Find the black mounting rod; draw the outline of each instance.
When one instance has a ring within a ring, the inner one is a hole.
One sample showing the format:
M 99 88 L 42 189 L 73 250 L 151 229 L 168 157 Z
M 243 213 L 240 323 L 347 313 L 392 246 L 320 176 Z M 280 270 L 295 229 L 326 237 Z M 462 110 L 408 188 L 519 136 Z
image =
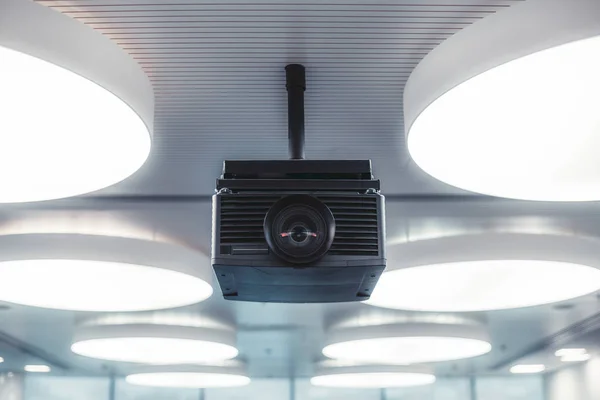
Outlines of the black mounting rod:
M 305 71 L 305 66 L 298 64 L 290 64 L 285 67 L 286 75 L 286 87 L 288 94 L 288 128 L 289 154 L 291 159 L 304 159 L 305 131 L 304 106 L 304 92 L 306 88 Z

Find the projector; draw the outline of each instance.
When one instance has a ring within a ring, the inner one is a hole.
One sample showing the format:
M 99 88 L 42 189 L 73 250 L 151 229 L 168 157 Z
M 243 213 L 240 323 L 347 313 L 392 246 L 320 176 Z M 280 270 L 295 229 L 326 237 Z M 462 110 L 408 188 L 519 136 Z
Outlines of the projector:
M 212 263 L 225 299 L 265 302 L 329 302 L 362 301 L 368 299 L 386 265 L 384 247 L 384 198 L 379 192 L 379 181 L 372 179 L 370 161 L 327 161 L 286 160 L 282 161 L 225 161 L 222 178 L 217 181 L 217 193 L 213 198 L 213 224 Z
M 289 136 L 291 160 L 267 161 L 225 161 L 222 176 L 217 180 L 216 191 L 213 200 L 212 264 L 225 299 L 260 302 L 307 303 L 363 301 L 368 299 L 385 267 L 385 233 L 384 198 L 380 193 L 380 181 L 373 178 L 370 160 L 304 160 L 304 112 L 303 108 L 304 68 L 295 64 L 287 67 Z

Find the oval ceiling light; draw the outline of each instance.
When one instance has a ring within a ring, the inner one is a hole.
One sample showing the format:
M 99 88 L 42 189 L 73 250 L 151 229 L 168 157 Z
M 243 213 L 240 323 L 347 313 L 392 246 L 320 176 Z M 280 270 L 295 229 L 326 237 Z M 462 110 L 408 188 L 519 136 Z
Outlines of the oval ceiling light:
M 126 381 L 131 384 L 143 386 L 181 388 L 219 388 L 244 386 L 250 384 L 250 378 L 248 377 L 243 364 L 237 361 L 232 361 L 218 365 L 196 365 L 166 366 L 145 368 L 144 370 L 126 377 Z
M 99 32 L 76 20 L 35 2 L 15 0 L 3 0 L 0 4 L 0 106 L 3 112 L 0 124 L 0 203 L 26 202 L 56 199 L 92 192 L 120 182 L 138 170 L 144 163 L 150 153 L 154 106 L 154 93 L 149 80 L 139 65 L 115 43 Z
M 541 364 L 525 364 L 521 365 L 516 365 L 510 368 L 510 372 L 513 374 L 535 374 L 544 372 L 546 369 L 545 365 Z
M 415 163 L 433 177 L 458 188 L 487 195 L 518 199 L 548 201 L 583 201 L 600 200 L 600 160 L 595 149 L 600 148 L 600 116 L 596 94 L 600 89 L 600 3 L 596 0 L 529 0 L 487 17 L 452 36 L 426 56 L 411 74 L 404 93 L 404 112 L 408 149 Z
M 389 249 L 389 268 L 382 276 L 367 304 L 388 308 L 417 311 L 459 312 L 501 310 L 541 305 L 567 300 L 592 293 L 600 289 L 600 253 L 597 242 L 583 238 L 527 234 L 483 234 L 449 237 L 418 241 L 394 246 Z
M 204 254 L 181 246 L 154 241 L 102 236 L 65 234 L 0 235 L 0 246 L 3 250 L 0 256 L 0 301 L 45 308 L 81 311 L 101 311 L 105 312 L 154 310 L 185 306 L 205 300 L 212 295 L 210 262 Z
M 322 352 L 325 356 L 333 359 L 369 363 L 400 365 L 448 361 L 475 357 L 488 353 L 492 349 L 486 329 L 477 324 L 461 324 L 419 323 L 414 322 L 383 325 L 364 326 L 360 327 L 331 330 L 328 334 L 327 343 Z
M 101 325 L 83 326 L 77 329 L 74 336 L 74 342 L 71 348 L 74 353 L 92 358 L 115 361 L 154 364 L 185 364 L 206 363 L 231 359 L 238 355 L 238 351 L 235 346 L 236 340 L 234 329 L 212 329 L 189 326 L 148 324 L 121 324 L 119 325 Z
M 434 375 L 428 370 L 419 368 L 390 365 L 370 365 L 340 366 L 330 367 L 325 363 L 317 368 L 316 374 L 311 380 L 311 384 L 315 386 L 334 388 L 389 388 L 408 387 L 428 385 L 434 383 L 436 379 Z

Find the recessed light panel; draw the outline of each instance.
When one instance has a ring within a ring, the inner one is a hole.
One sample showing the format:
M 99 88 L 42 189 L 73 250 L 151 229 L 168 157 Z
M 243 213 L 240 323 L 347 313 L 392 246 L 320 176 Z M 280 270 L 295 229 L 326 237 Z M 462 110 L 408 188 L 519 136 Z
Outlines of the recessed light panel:
M 205 299 L 212 293 L 211 286 L 203 280 L 178 272 L 149 266 L 97 261 L 57 259 L 58 260 L 24 260 L 0 262 L 0 298 L 4 301 L 36 307 L 85 311 L 136 311 L 169 308 L 192 304 Z M 161 295 L 166 291 L 170 293 L 166 296 Z
M 525 260 L 483 260 L 475 261 L 430 265 L 394 270 L 384 273 L 368 304 L 385 307 L 410 310 L 455 312 L 495 310 L 517 308 L 545 304 L 569 299 L 594 292 L 600 288 L 600 270 L 592 267 L 560 262 Z
M 241 364 L 233 362 L 230 366 L 187 365 L 179 366 L 158 367 L 147 369 L 143 372 L 132 374 L 126 377 L 126 381 L 131 384 L 145 386 L 160 387 L 183 388 L 219 388 L 244 386 L 250 384 L 250 378 L 248 378 Z
M 0 242 L 6 250 L 0 257 L 0 300 L 23 305 L 66 310 L 87 311 L 139 311 L 179 307 L 203 301 L 213 293 L 210 283 L 210 261 L 202 254 L 182 247 L 164 243 L 133 239 L 81 235 L 19 235 L 0 237 Z
M 36 3 L 4 0 L 0 17 L 0 88 L 0 108 L 3 112 L 0 122 L 0 203 L 27 202 L 63 198 L 96 191 L 122 181 L 140 168 L 150 153 L 153 106 L 153 93 L 149 80 L 136 62 L 114 43 L 89 27 L 69 17 Z M 21 21 L 26 21 L 37 29 L 27 29 Z
M 548 201 L 591 201 L 600 199 L 600 161 L 595 150 L 600 147 L 600 114 L 597 110 L 597 94 L 600 89 L 600 29 L 600 3 L 586 0 L 563 1 L 551 0 L 535 0 L 522 3 L 484 19 L 463 30 L 442 44 L 421 62 L 408 81 L 404 99 L 409 152 L 416 164 L 433 177 L 458 188 L 487 195 L 518 199 Z
M 475 357 L 488 353 L 492 347 L 483 328 L 476 325 L 462 325 L 422 323 L 413 324 L 398 324 L 374 326 L 335 330 L 329 332 L 327 343 L 323 350 L 324 355 L 333 359 L 367 363 L 406 365 L 421 363 L 440 362 Z
M 509 309 L 540 305 L 567 300 L 595 292 L 600 289 L 600 269 L 595 265 L 596 245 L 583 239 L 529 235 L 493 235 L 463 236 L 426 240 L 393 247 L 388 260 L 392 268 L 385 271 L 367 304 L 389 308 L 420 311 L 459 312 Z M 593 265 L 579 264 L 588 261 Z M 394 253 L 399 256 L 394 262 Z
M 50 367 L 46 365 L 27 365 L 23 368 L 26 372 L 35 373 L 47 373 L 51 371 Z
M 572 356 L 577 356 L 587 354 L 587 350 L 584 348 L 565 348 L 558 350 L 555 352 L 555 356 L 559 357 Z
M 216 388 L 244 386 L 250 384 L 250 380 L 247 376 L 226 374 L 187 372 L 156 372 L 152 373 L 133 374 L 126 377 L 126 381 L 131 384 L 144 386 L 163 387 L 188 388 Z
M 511 366 L 510 372 L 514 374 L 535 374 L 540 373 L 545 371 L 545 366 L 541 364 L 524 364 L 522 365 L 516 365 L 512 367 Z
M 363 366 L 327 368 L 317 368 L 317 375 L 311 378 L 311 384 L 317 386 L 336 388 L 355 388 L 359 389 L 372 388 L 391 388 L 421 386 L 435 383 L 436 377 L 428 371 L 404 367 L 384 365 L 363 365 Z
M 566 355 L 561 357 L 561 361 L 564 362 L 573 362 L 571 363 L 579 362 L 583 362 L 587 361 L 591 359 L 591 355 L 589 354 L 574 354 L 572 355 Z
M 231 359 L 237 356 L 238 352 L 235 346 L 235 334 L 233 330 L 203 328 L 187 326 L 148 324 L 124 324 L 122 325 L 109 325 L 87 326 L 80 327 L 76 332 L 72 351 L 77 354 L 92 358 L 116 361 L 152 364 L 183 364 L 206 363 Z
M 405 364 L 437 362 L 469 358 L 481 355 L 491 351 L 491 345 L 487 342 L 465 338 L 441 337 L 420 337 L 397 337 L 365 339 L 332 344 L 323 349 L 323 355 L 334 358 L 359 360 L 366 362 L 394 363 Z
M 351 373 L 322 375 L 311 378 L 311 383 L 316 386 L 344 388 L 382 388 L 419 386 L 431 384 L 435 382 L 435 376 L 428 374 L 401 372 L 381 372 L 379 373 L 376 372 L 372 373 Z

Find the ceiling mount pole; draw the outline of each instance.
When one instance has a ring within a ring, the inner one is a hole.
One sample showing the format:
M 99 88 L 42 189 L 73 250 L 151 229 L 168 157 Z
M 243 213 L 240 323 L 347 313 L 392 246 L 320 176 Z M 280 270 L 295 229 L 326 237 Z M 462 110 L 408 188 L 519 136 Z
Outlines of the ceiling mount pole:
M 304 104 L 304 92 L 306 88 L 305 71 L 305 66 L 298 64 L 290 64 L 285 67 L 286 75 L 286 87 L 288 94 L 288 129 L 289 151 L 290 159 L 305 159 L 305 154 L 304 150 L 305 142 L 305 127 Z

